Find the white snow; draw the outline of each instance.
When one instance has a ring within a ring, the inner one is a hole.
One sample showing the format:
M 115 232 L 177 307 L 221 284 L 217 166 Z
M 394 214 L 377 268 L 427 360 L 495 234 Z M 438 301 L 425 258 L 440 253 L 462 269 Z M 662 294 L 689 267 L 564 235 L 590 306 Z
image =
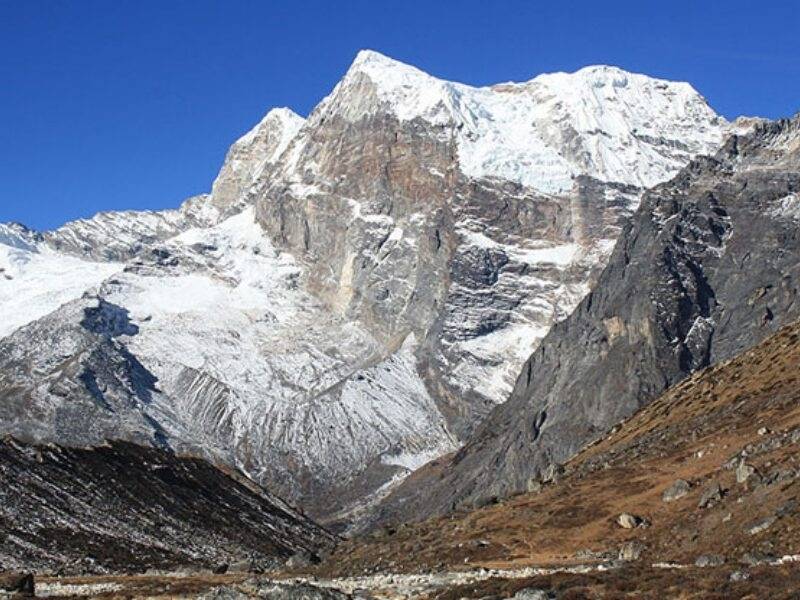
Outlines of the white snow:
M 787 220 L 800 221 L 800 194 L 792 193 L 775 201 L 772 206 L 768 211 L 768 215 L 778 218 Z
M 108 301 L 126 308 L 140 330 L 125 343 L 158 379 L 161 390 L 174 401 L 173 410 L 197 426 L 199 435 L 209 438 L 209 444 L 221 444 L 215 438 L 222 422 L 231 422 L 232 436 L 221 443 L 237 450 L 253 476 L 267 472 L 274 478 L 287 453 L 319 475 L 349 477 L 380 456 L 397 452 L 432 457 L 455 447 L 456 443 L 417 372 L 413 351 L 416 343 L 411 335 L 398 350 L 391 354 L 358 323 L 339 320 L 296 284 L 302 270 L 289 253 L 277 252 L 254 219 L 253 207 L 210 228 L 188 230 L 168 242 L 169 251 L 193 266 L 184 273 L 126 273 L 102 291 Z M 213 248 L 201 254 L 206 263 L 197 265 L 196 247 Z
M 14 239 L 0 238 L 0 324 L 0 338 L 5 337 L 20 327 L 46 315 L 65 303 L 80 297 L 84 293 L 123 268 L 123 264 L 91 262 L 56 252 L 42 244 L 24 246 Z
M 544 74 L 524 83 L 506 83 L 483 88 L 440 80 L 412 67 L 371 51 L 361 51 L 343 80 L 322 104 L 355 120 L 374 110 L 390 110 L 402 121 L 420 118 L 437 125 L 455 127 L 461 170 L 471 177 L 499 177 L 554 194 L 570 190 L 576 175 L 587 174 L 602 180 L 648 187 L 672 177 L 692 155 L 713 153 L 722 141 L 727 124 L 688 83 L 660 80 L 608 66 L 590 66 L 573 73 Z M 378 103 L 350 97 L 337 103 L 337 94 L 345 94 L 365 76 L 374 83 Z
M 540 241 L 530 241 L 523 245 L 500 244 L 484 234 L 467 229 L 458 229 L 459 233 L 467 244 L 473 245 L 484 248 L 494 248 L 502 250 L 508 256 L 525 263 L 532 265 L 542 265 L 547 264 L 559 266 L 568 266 L 581 258 L 583 249 L 580 245 L 575 243 L 557 244 L 550 244 Z
M 421 467 L 427 463 L 451 451 L 456 447 L 453 443 L 448 445 L 438 446 L 415 452 L 407 451 L 396 454 L 385 455 L 381 458 L 384 464 L 402 467 L 410 472 L 415 470 Z

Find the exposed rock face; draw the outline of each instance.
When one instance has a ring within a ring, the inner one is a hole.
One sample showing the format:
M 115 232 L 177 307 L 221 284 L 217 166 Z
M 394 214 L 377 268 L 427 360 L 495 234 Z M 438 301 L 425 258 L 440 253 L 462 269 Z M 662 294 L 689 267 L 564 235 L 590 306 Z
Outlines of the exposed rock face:
M 121 438 L 140 443 L 162 445 L 167 443 L 160 422 L 146 413 L 156 393 L 155 378 L 116 338 L 136 332 L 136 326 L 129 323 L 127 310 L 96 299 L 81 299 L 67 304 L 49 315 L 26 326 L 0 341 L 0 418 L 5 432 L 31 439 L 46 439 L 70 445 L 98 444 L 107 439 Z M 46 373 L 46 377 L 36 378 L 37 372 Z M 58 331 L 58 338 L 53 338 L 53 331 Z
M 41 238 L 46 242 L 45 248 L 39 250 L 51 249 L 67 254 L 96 261 L 118 263 L 127 260 L 151 246 L 176 235 L 189 227 L 208 225 L 215 221 L 215 214 L 209 211 L 208 197 L 200 195 L 187 200 L 179 209 L 160 211 L 126 211 L 101 213 L 89 219 L 83 219 L 71 222 L 58 229 L 41 234 Z
M 0 442 L 0 561 L 4 569 L 22 568 L 68 573 L 143 572 L 147 569 L 173 569 L 180 566 L 212 567 L 245 558 L 265 568 L 278 565 L 297 552 L 325 553 L 334 545 L 334 537 L 236 471 L 224 473 L 203 460 L 178 457 L 168 452 L 124 443 L 115 443 L 87 449 L 66 448 L 54 445 L 32 445 L 8 438 Z
M 11 280 L 0 282 L 6 353 L 0 356 L 0 395 L 9 398 L 0 427 L 47 441 L 66 434 L 71 444 L 113 436 L 194 451 L 237 466 L 278 493 L 305 505 L 312 514 L 344 522 L 357 519 L 411 470 L 458 447 L 495 406 L 506 399 L 523 364 L 553 323 L 566 317 L 595 282 L 619 234 L 637 207 L 643 188 L 670 177 L 694 155 L 715 152 L 728 126 L 688 84 L 660 81 L 608 67 L 589 67 L 576 73 L 540 76 L 526 83 L 477 88 L 446 82 L 371 52 L 363 52 L 336 88 L 305 121 L 285 109 L 274 111 L 232 147 L 210 195 L 192 199 L 175 212 L 106 214 L 41 235 L 10 228 L 0 232 L 0 266 Z M 113 333 L 86 327 L 86 313 L 114 306 L 130 325 L 103 320 Z
M 435 481 L 420 476 L 390 499 L 386 513 L 415 518 L 465 504 L 480 504 L 493 497 L 524 490 L 531 480 L 541 478 L 552 464 L 563 462 L 616 423 L 695 370 L 736 355 L 800 315 L 800 238 L 798 234 L 800 171 L 800 117 L 758 125 L 751 135 L 731 138 L 715 158 L 696 159 L 673 180 L 648 192 L 631 224 L 626 228 L 597 284 L 569 318 L 554 326 L 539 348 L 526 362 L 509 401 L 495 410 L 462 449 L 438 471 L 444 474 Z
M 275 240 L 308 264 L 307 285 L 335 311 L 366 324 L 389 348 L 411 332 L 424 344 L 418 353 L 422 373 L 455 434 L 465 437 L 493 405 L 506 399 L 522 359 L 554 322 L 566 316 L 588 290 L 622 227 L 638 203 L 640 187 L 667 178 L 695 154 L 711 152 L 721 140 L 724 123 L 689 86 L 657 81 L 608 67 L 589 68 L 572 75 L 541 76 L 527 83 L 477 88 L 441 81 L 372 52 L 362 52 L 332 94 L 315 110 L 289 148 L 281 176 L 255 191 L 259 220 Z
M 258 125 L 234 143 L 227 154 L 222 169 L 213 183 L 211 197 L 211 206 L 222 214 L 231 215 L 241 211 L 247 204 L 248 193 L 254 182 L 268 178 L 288 145 L 303 125 L 304 119 L 286 107 L 269 111 Z

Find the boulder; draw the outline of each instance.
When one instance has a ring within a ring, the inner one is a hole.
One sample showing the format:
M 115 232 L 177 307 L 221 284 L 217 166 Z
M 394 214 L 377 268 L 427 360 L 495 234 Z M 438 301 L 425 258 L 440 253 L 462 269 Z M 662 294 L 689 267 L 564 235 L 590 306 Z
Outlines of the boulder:
M 628 513 L 622 513 L 617 517 L 616 521 L 619 526 L 626 529 L 632 529 L 643 525 L 645 521 L 642 517 Z
M 761 479 L 754 466 L 748 464 L 742 459 L 738 464 L 735 471 L 736 479 L 738 484 L 753 483 L 758 483 L 754 480 L 759 480 Z
M 718 481 L 713 481 L 705 488 L 698 503 L 698 508 L 708 508 L 721 500 L 724 495 L 724 491 Z
M 621 546 L 618 555 L 618 559 L 626 561 L 638 560 L 644 550 L 644 545 L 636 541 L 629 541 Z
M 776 560 L 776 556 L 772 554 L 766 554 L 755 552 L 748 552 L 742 556 L 739 562 L 751 566 L 758 566 L 758 565 L 770 563 Z
M 670 485 L 667 489 L 665 489 L 662 495 L 662 500 L 665 502 L 671 502 L 685 496 L 689 493 L 691 486 L 688 481 L 682 479 L 678 479 Z
M 778 518 L 774 516 L 770 516 L 756 522 L 752 526 L 748 528 L 748 533 L 751 535 L 756 535 L 766 530 L 773 525 Z
M 10 592 L 16 595 L 27 596 L 33 597 L 35 592 L 35 584 L 33 574 L 29 573 L 0 573 L 0 592 Z

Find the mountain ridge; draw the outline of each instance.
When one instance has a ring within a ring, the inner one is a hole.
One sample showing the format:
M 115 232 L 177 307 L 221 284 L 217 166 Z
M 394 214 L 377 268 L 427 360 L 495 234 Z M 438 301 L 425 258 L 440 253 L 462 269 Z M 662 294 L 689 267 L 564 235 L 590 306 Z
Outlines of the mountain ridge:
M 620 232 L 639 204 L 642 187 L 603 179 L 606 173 L 628 173 L 634 179 L 668 175 L 695 153 L 715 150 L 728 126 L 698 95 L 669 94 L 651 84 L 653 99 L 610 109 L 599 134 L 589 110 L 585 126 L 537 86 L 517 111 L 518 94 L 440 81 L 428 106 L 446 121 L 398 118 L 396 107 L 381 100 L 375 84 L 363 71 L 375 56 L 367 53 L 305 120 L 284 110 L 271 113 L 233 145 L 209 195 L 193 198 L 175 212 L 103 217 L 70 225 L 45 236 L 45 251 L 83 261 L 79 267 L 94 274 L 84 289 L 72 288 L 73 297 L 37 297 L 35 304 L 68 317 L 64 331 L 75 332 L 75 375 L 104 372 L 96 348 L 131 354 L 157 382 L 136 418 L 176 447 L 201 446 L 210 457 L 236 466 L 318 517 L 347 521 L 387 493 L 421 462 L 456 449 L 507 394 L 526 358 L 553 323 L 566 317 L 594 284 Z M 63 406 L 64 399 L 53 393 L 57 362 L 46 342 L 33 347 L 18 336 L 14 341 L 38 369 L 26 372 L 10 358 L 1 366 L 16 378 L 2 393 L 14 394 L 23 423 L 27 406 Z M 102 341 L 81 331 L 82 312 L 104 301 L 128 312 L 137 332 Z M 645 132 L 629 144 L 652 162 L 606 163 L 599 160 L 628 139 L 645 110 L 654 127 L 680 133 L 684 111 L 697 116 L 681 145 Z M 13 274 L 17 287 L 28 277 L 38 287 L 35 253 L 16 254 Z M 610 106 L 616 102 L 613 78 L 585 96 Z M 91 390 L 80 388 L 86 376 L 76 382 L 87 411 L 102 409 Z M 126 394 L 125 373 L 108 380 L 107 395 Z M 540 187 L 516 176 L 532 167 L 544 169 Z M 555 172 L 565 184 L 557 194 L 543 191 Z M 487 148 L 509 149 L 483 166 L 481 152 Z M 60 335 L 58 321 L 50 319 L 41 341 Z M 43 436 L 53 435 L 55 424 L 27 422 Z M 554 171 L 548 161 L 555 147 L 571 158 L 556 161 Z M 458 92 L 446 106 L 437 95 L 440 89 Z M 515 125 L 537 114 L 539 120 L 520 129 Z M 469 171 L 469 156 L 484 170 Z M 564 127 L 549 128 L 562 114 Z M 431 92 L 411 87 L 410 96 Z

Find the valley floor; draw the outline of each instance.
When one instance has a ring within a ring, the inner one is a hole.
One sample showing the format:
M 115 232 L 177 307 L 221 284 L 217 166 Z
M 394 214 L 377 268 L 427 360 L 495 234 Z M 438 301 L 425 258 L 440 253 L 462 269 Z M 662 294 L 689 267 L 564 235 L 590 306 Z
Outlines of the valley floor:
M 389 574 L 337 579 L 271 579 L 243 574 L 222 575 L 102 576 L 63 578 L 42 578 L 36 581 L 36 598 L 87 599 L 148 598 L 196 598 L 235 599 L 255 597 L 282 599 L 309 599 L 368 598 L 391 600 L 418 598 L 441 600 L 516 598 L 520 600 L 626 598 L 659 598 L 710 599 L 752 598 L 788 599 L 797 597 L 795 590 L 800 589 L 800 569 L 797 565 L 797 556 L 745 570 L 730 566 L 700 568 L 692 565 L 654 565 L 631 563 L 580 565 L 550 569 L 529 567 L 515 570 L 478 569 L 419 574 Z

